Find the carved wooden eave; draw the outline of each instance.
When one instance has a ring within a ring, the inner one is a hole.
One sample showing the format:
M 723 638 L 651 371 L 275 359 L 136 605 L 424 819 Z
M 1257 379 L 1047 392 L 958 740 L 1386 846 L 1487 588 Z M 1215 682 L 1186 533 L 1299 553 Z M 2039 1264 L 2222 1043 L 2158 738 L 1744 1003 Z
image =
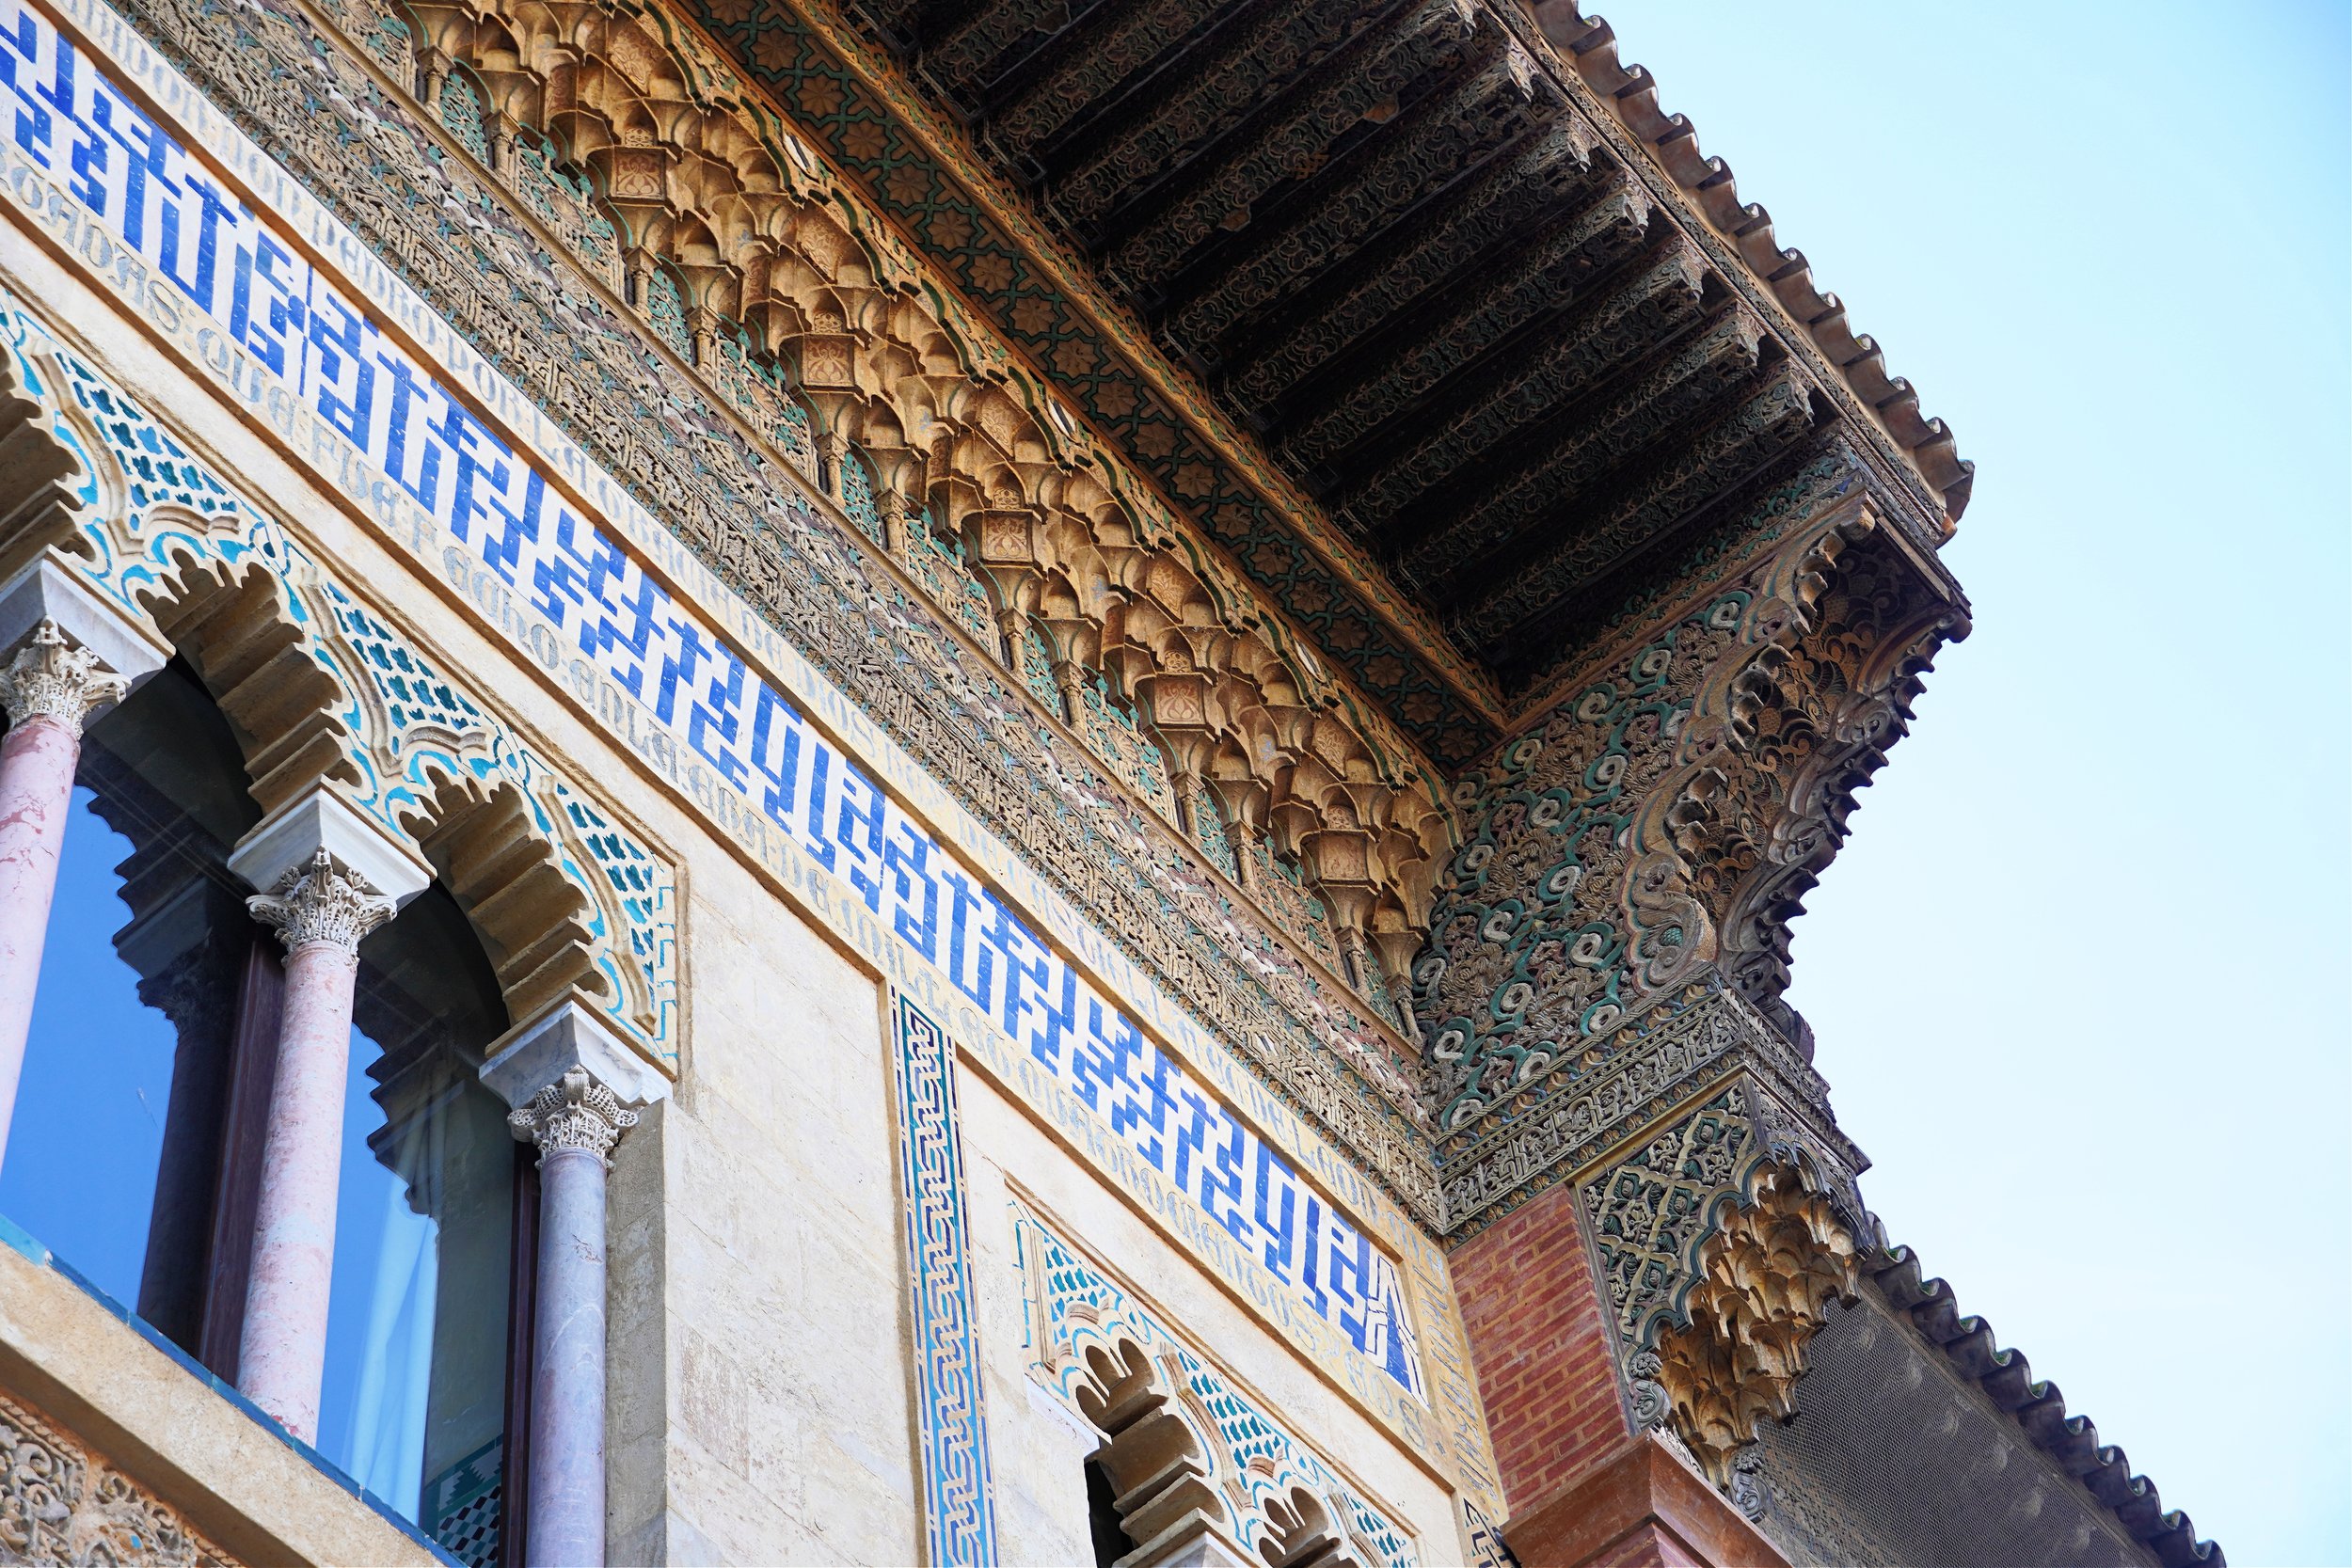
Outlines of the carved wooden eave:
M 1619 69 L 1605 27 L 1555 2 L 1528 11 L 1513 0 L 1156 1 L 1073 6 L 1062 0 L 852 0 L 852 14 L 890 54 L 846 34 L 822 0 L 791 13 L 871 80 L 893 112 L 983 169 L 952 169 L 1090 318 L 1136 325 L 1114 338 L 1201 444 L 1268 504 L 1247 518 L 1230 485 L 1177 483 L 1150 450 L 1133 455 L 1311 632 L 1331 590 L 1257 570 L 1253 546 L 1279 532 L 1357 585 L 1383 578 L 1408 602 L 1381 623 L 1408 647 L 1384 649 L 1375 679 L 1356 648 L 1324 643 L 1450 768 L 1469 761 L 1543 698 L 1544 678 L 1603 626 L 1639 579 L 1685 554 L 1745 485 L 1801 465 L 1836 433 L 1859 451 L 1901 530 L 1931 556 L 1965 503 L 1969 472 L 1936 422 L 1773 235 L 1762 209 L 1739 204 L 1722 163 L 1699 157 L 1686 121 L 1659 115 L 1647 75 Z M 743 58 L 779 35 L 773 4 L 717 36 Z M 1405 693 L 1422 670 L 1442 672 L 1474 714 Z M 1080 379 L 1057 378 L 1080 418 L 1099 418 Z
M 833 488 L 851 448 L 873 467 L 892 564 L 906 572 L 929 547 L 914 536 L 934 527 L 962 551 L 988 603 L 984 626 L 958 625 L 984 657 L 1009 658 L 1025 627 L 1038 628 L 1069 700 L 1099 673 L 1167 744 L 1174 799 L 1158 807 L 1180 830 L 1203 784 L 1246 779 L 1255 830 L 1298 863 L 1349 950 L 1425 929 L 1429 859 L 1446 841 L 1435 767 L 1213 546 L 1176 527 L 1166 502 L 1097 439 L 969 307 L 926 274 L 904 238 L 869 209 L 691 26 L 651 8 L 430 1 L 394 8 L 417 36 L 415 90 L 427 111 L 450 121 L 449 91 L 477 95 L 485 161 L 509 182 L 534 154 L 589 173 L 616 253 L 603 282 L 649 317 L 660 288 L 675 288 L 686 341 L 662 340 L 761 438 L 776 414 L 742 365 L 773 359 L 814 414 L 813 477 Z M 1344 955 L 1326 965 L 1347 987 L 1368 990 Z

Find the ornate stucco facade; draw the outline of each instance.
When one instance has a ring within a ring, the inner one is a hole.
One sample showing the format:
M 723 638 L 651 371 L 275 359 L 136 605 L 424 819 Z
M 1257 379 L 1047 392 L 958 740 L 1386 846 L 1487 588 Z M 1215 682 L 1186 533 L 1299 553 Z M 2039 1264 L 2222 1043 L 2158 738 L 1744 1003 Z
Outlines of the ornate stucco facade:
M 1787 988 L 1788 927 L 1968 606 L 1938 558 L 1970 486 L 1949 435 L 1572 1 L 613 0 L 0 0 L 0 1192 L 57 1193 L 82 1179 L 27 1141 L 74 1116 L 57 1075 L 80 889 L 119 901 L 103 973 L 162 1022 L 170 1089 L 125 1286 L 98 1277 L 101 1234 L 0 1226 L 0 1551 L 40 1561 L 1537 1564 L 2004 1560 L 2221 1563 L 2221 1554 L 1881 1229 Z M 406 1274 L 352 1257 L 353 1193 L 383 1187 Z M 101 870 L 75 852 L 103 832 L 130 847 Z

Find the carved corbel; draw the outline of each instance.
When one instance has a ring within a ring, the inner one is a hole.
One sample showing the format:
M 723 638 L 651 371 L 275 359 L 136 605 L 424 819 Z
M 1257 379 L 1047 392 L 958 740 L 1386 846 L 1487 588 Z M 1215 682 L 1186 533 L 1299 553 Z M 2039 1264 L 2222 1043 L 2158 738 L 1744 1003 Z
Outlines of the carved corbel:
M 1761 1075 L 1746 1069 L 1718 1082 L 1582 1182 L 1581 1196 L 1605 1286 L 1635 1423 L 1667 1427 L 1719 1487 L 1732 1484 L 1738 1452 L 1756 1440 L 1763 1420 L 1788 1417 L 1812 1336 L 1825 1323 L 1829 1303 L 1853 1301 L 1875 1227 L 1854 1190 L 1856 1152 L 1816 1117 L 1798 1117 Z

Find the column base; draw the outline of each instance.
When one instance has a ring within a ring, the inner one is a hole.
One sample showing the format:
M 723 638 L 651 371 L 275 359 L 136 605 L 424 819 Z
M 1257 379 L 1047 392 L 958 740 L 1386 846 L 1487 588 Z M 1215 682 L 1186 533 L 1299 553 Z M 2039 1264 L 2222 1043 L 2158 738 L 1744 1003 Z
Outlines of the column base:
M 1544 1505 L 1512 1519 L 1504 1533 L 1522 1568 L 1789 1568 L 1785 1558 L 1725 1497 L 1653 1433 L 1645 1433 L 1595 1465 Z

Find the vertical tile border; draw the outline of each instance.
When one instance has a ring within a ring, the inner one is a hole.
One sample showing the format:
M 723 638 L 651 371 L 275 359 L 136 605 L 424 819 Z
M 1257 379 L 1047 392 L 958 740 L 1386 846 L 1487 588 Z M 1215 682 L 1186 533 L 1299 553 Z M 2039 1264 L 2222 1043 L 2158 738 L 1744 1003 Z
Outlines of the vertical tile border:
M 925 1527 L 930 1568 L 996 1568 L 997 1550 L 971 1280 L 962 1166 L 954 1085 L 954 1047 L 943 1026 L 893 989 L 890 998 L 903 1216 L 908 1253 L 911 1320 L 915 1341 L 916 1407 Z

